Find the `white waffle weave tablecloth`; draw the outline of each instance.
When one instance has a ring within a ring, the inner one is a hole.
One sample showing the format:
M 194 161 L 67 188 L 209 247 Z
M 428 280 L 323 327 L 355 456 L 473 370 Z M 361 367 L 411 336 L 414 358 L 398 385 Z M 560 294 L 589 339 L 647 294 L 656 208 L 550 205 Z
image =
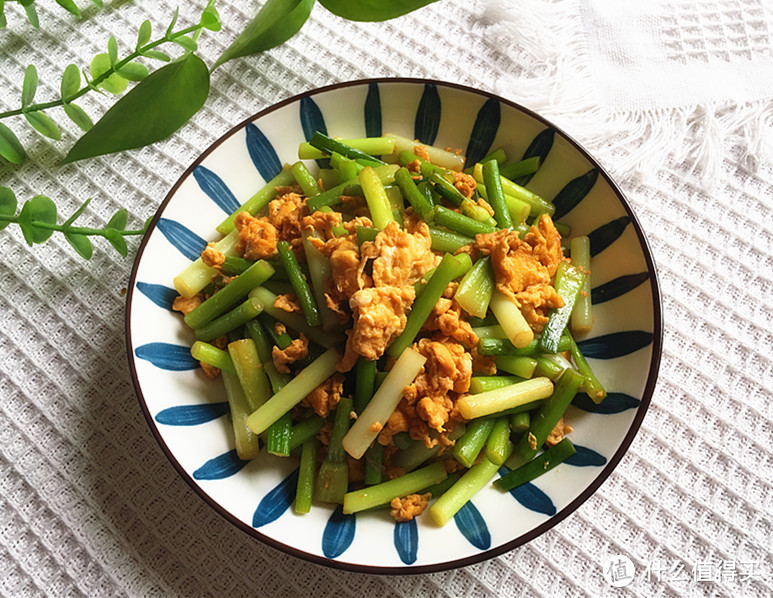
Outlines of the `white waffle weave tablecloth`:
M 102 225 L 119 207 L 127 207 L 134 227 L 152 215 L 169 188 L 204 148 L 244 118 L 291 95 L 330 83 L 377 76 L 429 77 L 492 91 L 537 110 L 585 145 L 620 182 L 649 238 L 659 270 L 666 326 L 661 374 L 649 412 L 628 454 L 596 494 L 563 522 L 524 547 L 475 566 L 431 575 L 387 577 L 348 573 L 306 563 L 258 543 L 217 515 L 180 479 L 155 442 L 142 415 L 129 378 L 123 337 L 124 299 L 136 238 L 126 259 L 98 243 L 91 261 L 81 260 L 57 234 L 44 245 L 29 249 L 15 225 L 0 232 L 0 596 L 234 596 L 405 596 L 773 596 L 773 238 L 773 163 L 770 146 L 773 105 L 773 20 L 766 0 L 656 0 L 638 3 L 602 0 L 442 0 L 406 17 L 380 24 L 344 22 L 317 5 L 302 32 L 283 46 L 260 56 L 234 61 L 214 72 L 212 93 L 205 107 L 173 137 L 150 148 L 63 167 L 56 165 L 77 137 L 75 127 L 58 118 L 64 129 L 62 142 L 44 140 L 21 121 L 8 121 L 28 149 L 29 161 L 21 167 L 0 166 L 0 182 L 23 200 L 39 193 L 55 198 L 63 214 L 94 198 L 84 217 Z M 30 28 L 18 4 L 5 1 L 8 28 L 0 31 L 0 112 L 18 107 L 24 67 L 35 63 L 40 76 L 39 97 L 57 97 L 61 71 L 70 62 L 85 66 L 113 34 L 122 48 L 133 46 L 139 24 L 147 17 L 162 31 L 176 6 L 172 0 L 113 1 L 101 9 L 77 0 L 85 15 L 77 21 L 52 1 L 39 0 L 40 30 Z M 201 54 L 211 64 L 262 3 L 255 0 L 220 0 L 224 31 L 201 36 Z M 628 556 L 637 571 L 633 584 L 612 588 L 601 565 L 614 555 Z M 83 106 L 99 115 L 113 100 L 91 93 Z M 181 23 L 196 18 L 193 3 L 181 3 Z

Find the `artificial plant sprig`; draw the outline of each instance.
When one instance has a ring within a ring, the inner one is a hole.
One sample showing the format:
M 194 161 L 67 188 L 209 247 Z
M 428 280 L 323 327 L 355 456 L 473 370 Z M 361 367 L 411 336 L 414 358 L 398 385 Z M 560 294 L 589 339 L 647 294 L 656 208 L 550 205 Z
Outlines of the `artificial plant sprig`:
M 39 28 L 39 20 L 35 4 L 35 0 L 12 0 L 22 6 L 29 22 L 35 29 Z M 73 0 L 55 0 L 57 4 L 75 16 L 81 18 L 81 13 L 78 7 Z M 0 29 L 5 28 L 7 24 L 4 12 L 5 0 L 0 0 Z M 99 8 L 103 8 L 103 0 L 92 0 L 92 3 Z
M 33 104 L 37 83 L 37 70 L 32 66 L 27 69 L 23 86 L 21 108 L 0 113 L 0 119 L 21 115 L 39 132 L 55 139 L 59 136 L 58 127 L 42 111 L 61 106 L 68 117 L 85 131 L 64 159 L 68 162 L 152 144 L 174 133 L 204 105 L 210 90 L 210 70 L 196 54 L 198 37 L 204 29 L 217 31 L 221 28 L 219 16 L 214 6 L 215 0 L 209 0 L 198 24 L 175 32 L 177 11 L 163 37 L 151 42 L 151 23 L 145 20 L 139 28 L 137 44 L 133 52 L 119 61 L 117 41 L 113 38 L 108 39 L 107 52 L 94 57 L 87 73 L 83 73 L 86 84 L 81 88 L 81 70 L 70 64 L 63 73 L 59 100 Z M 0 201 L 0 230 L 12 222 L 19 224 L 28 243 L 44 242 L 55 231 L 60 231 L 80 255 L 87 257 L 93 252 L 89 236 L 103 236 L 120 251 L 125 248 L 124 237 L 144 230 L 126 231 L 117 214 L 103 230 L 71 226 L 87 203 L 62 225 L 56 224 L 56 205 L 43 195 L 28 201 L 17 216 L 14 196 L 12 209 L 6 192 L 6 200 Z M 215 63 L 213 69 L 235 58 L 260 53 L 280 45 L 298 33 L 309 17 L 316 0 L 266 0 L 256 14 Z M 407 14 L 437 0 L 319 0 L 325 9 L 344 19 L 358 21 L 383 21 Z M 130 80 L 138 81 L 137 85 L 122 97 L 94 124 L 89 117 L 74 101 L 92 90 L 122 93 Z M 21 163 L 26 158 L 24 148 L 10 128 L 0 121 L 0 157 L 11 163 Z M 180 45 L 186 51 L 175 61 L 155 48 L 169 42 Z M 140 57 L 170 62 L 151 74 L 142 64 L 133 61 Z M 72 8 L 73 0 L 55 0 L 63 6 Z M 16 0 L 28 8 L 35 0 Z M 0 0 L 0 22 L 4 1 Z
M 65 68 L 62 78 L 59 99 L 38 103 L 32 103 L 37 90 L 38 76 L 34 65 L 27 66 L 22 87 L 21 107 L 0 113 L 0 120 L 21 115 L 40 133 L 55 140 L 62 136 L 54 121 L 43 111 L 61 106 L 69 118 L 84 131 L 90 131 L 93 124 L 86 112 L 74 102 L 91 91 L 103 89 L 115 94 L 123 92 L 129 81 L 143 81 L 149 74 L 147 67 L 135 61 L 141 57 L 168 62 L 172 59 L 166 54 L 156 49 L 163 44 L 172 43 L 179 45 L 186 51 L 186 55 L 196 50 L 197 46 L 195 39 L 202 29 L 216 31 L 220 29 L 219 15 L 214 7 L 214 0 L 210 0 L 197 24 L 175 31 L 178 12 L 176 11 L 163 36 L 151 42 L 152 28 L 150 21 L 146 20 L 139 27 L 136 47 L 125 57 L 119 60 L 117 41 L 111 36 L 107 42 L 107 53 L 97 54 L 91 62 L 89 74 L 83 73 L 85 84 L 81 87 L 81 71 L 72 63 Z M 10 128 L 0 122 L 0 156 L 12 163 L 20 164 L 27 158 L 21 143 Z M 154 142 L 163 137 L 155 138 L 151 135 L 142 145 Z M 196 84 L 202 85 L 201 77 L 197 77 Z M 182 122 L 187 121 L 193 113 L 189 113 Z M 110 151 L 118 151 L 127 147 L 118 147 Z M 78 159 L 73 154 L 67 161 Z M 206 97 L 209 85 L 207 75 L 206 88 Z M 163 79 L 164 75 L 157 75 L 156 80 Z M 166 135 L 179 128 L 181 123 Z M 177 68 L 168 70 L 176 72 Z M 157 73 L 164 71 L 163 67 Z
M 13 222 L 19 226 L 28 245 L 44 243 L 56 232 L 60 232 L 77 253 L 86 259 L 91 259 L 93 252 L 93 246 L 89 237 L 100 236 L 106 239 L 118 253 L 125 257 L 129 253 L 124 237 L 144 234 L 148 221 L 142 229 L 127 229 L 128 213 L 125 209 L 118 210 L 103 228 L 74 226 L 74 222 L 85 210 L 91 200 L 87 200 L 62 224 L 57 223 L 57 206 L 48 196 L 38 195 L 24 202 L 20 211 L 17 213 L 18 202 L 14 193 L 8 187 L 0 187 L 0 231 Z

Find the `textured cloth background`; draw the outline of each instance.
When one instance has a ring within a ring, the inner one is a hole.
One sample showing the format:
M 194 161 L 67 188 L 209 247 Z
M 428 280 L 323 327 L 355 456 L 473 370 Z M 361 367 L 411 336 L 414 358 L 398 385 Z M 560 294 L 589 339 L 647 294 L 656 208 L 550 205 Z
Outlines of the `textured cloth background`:
M 176 136 L 153 147 L 63 167 L 56 166 L 78 134 L 60 113 L 50 112 L 64 128 L 63 142 L 45 141 L 20 120 L 7 120 L 29 149 L 30 161 L 22 167 L 0 166 L 0 185 L 12 187 L 21 201 L 41 192 L 55 198 L 64 215 L 92 196 L 84 220 L 103 224 L 118 207 L 127 207 L 134 227 L 149 217 L 186 166 L 211 142 L 252 113 L 296 93 L 334 82 L 377 76 L 426 76 L 498 92 L 541 112 L 590 149 L 621 184 L 651 241 L 662 284 L 666 330 L 659 384 L 639 435 L 614 473 L 578 511 L 540 538 L 499 558 L 458 570 L 422 576 L 384 577 L 347 573 L 302 562 L 258 543 L 211 511 L 175 473 L 149 432 L 130 384 L 123 338 L 124 293 L 132 263 L 98 242 L 92 261 L 83 262 L 57 234 L 45 245 L 29 249 L 15 226 L 0 232 L 0 593 L 4 596 L 658 596 L 770 596 L 773 592 L 773 360 L 773 218 L 773 165 L 758 134 L 770 126 L 771 97 L 743 97 L 717 85 L 717 104 L 702 98 L 691 106 L 660 106 L 664 111 L 648 114 L 610 110 L 603 62 L 593 47 L 595 32 L 587 8 L 603 9 L 603 3 L 577 0 L 502 2 L 444 0 L 403 18 L 380 24 L 345 23 L 317 5 L 302 32 L 283 46 L 261 56 L 235 61 L 215 71 L 208 104 Z M 0 35 L 0 111 L 18 106 L 24 67 L 35 63 L 40 75 L 39 99 L 58 97 L 59 78 L 66 63 L 87 64 L 113 33 L 122 48 L 133 47 L 137 28 L 145 17 L 161 32 L 176 6 L 172 0 L 115 1 L 98 11 L 83 0 L 84 18 L 78 22 L 53 3 L 39 2 L 41 30 L 32 30 L 16 4 L 5 3 L 9 26 Z M 724 38 L 726 44 L 745 44 L 749 59 L 769 65 L 773 27 L 763 2 L 675 0 L 666 6 L 669 30 L 694 43 Z M 211 64 L 262 3 L 251 0 L 222 1 L 223 32 L 201 36 L 202 55 Z M 612 588 L 603 575 L 602 562 L 615 554 L 629 557 L 637 568 L 634 582 L 626 588 Z M 694 20 L 714 8 L 729 26 L 694 29 Z M 90 93 L 83 106 L 98 116 L 113 100 Z M 650 131 L 662 123 L 660 131 L 679 131 L 666 145 Z M 181 22 L 190 24 L 196 13 L 188 3 L 181 5 Z

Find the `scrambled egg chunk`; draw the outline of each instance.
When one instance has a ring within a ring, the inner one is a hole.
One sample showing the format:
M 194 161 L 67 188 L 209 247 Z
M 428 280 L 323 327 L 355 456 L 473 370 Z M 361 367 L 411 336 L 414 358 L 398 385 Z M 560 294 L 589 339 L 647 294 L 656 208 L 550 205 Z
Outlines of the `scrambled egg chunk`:
M 268 219 L 278 232 L 279 239 L 289 241 L 293 247 L 299 245 L 301 241 L 302 220 L 308 213 L 304 197 L 293 191 L 289 191 L 271 200 L 268 205 Z
M 478 338 L 473 331 L 471 325 L 466 320 L 462 319 L 462 309 L 457 302 L 449 298 L 441 297 L 436 304 L 432 312 L 424 325 L 424 329 L 430 331 L 439 331 L 444 335 L 460 342 L 469 347 L 476 347 L 478 343 Z
M 404 230 L 395 222 L 390 222 L 383 230 L 379 232 L 374 241 L 363 243 L 361 250 L 363 260 L 373 259 L 372 270 L 373 283 L 376 287 L 383 286 L 402 287 L 408 285 L 412 285 L 420 279 L 428 269 L 434 266 L 435 258 L 431 250 L 431 241 L 428 226 L 423 222 L 417 226 L 416 231 L 412 234 Z
M 272 347 L 272 359 L 277 370 L 281 373 L 290 373 L 289 365 L 301 359 L 305 358 L 308 354 L 308 340 L 302 333 L 298 338 L 293 340 L 288 347 L 283 350 L 276 346 Z
M 411 494 L 402 499 L 398 497 L 394 498 L 390 504 L 390 515 L 398 522 L 406 522 L 421 514 L 427 508 L 429 499 L 432 497 L 430 493 L 426 493 L 422 495 L 418 494 Z
M 567 435 L 573 431 L 573 428 L 565 422 L 564 417 L 562 416 L 547 438 L 545 443 L 549 446 L 553 446 L 557 444 Z
M 483 254 L 490 255 L 497 282 L 497 289 L 514 300 L 533 329 L 540 332 L 548 320 L 547 314 L 550 309 L 563 306 L 563 300 L 551 284 L 551 280 L 564 256 L 561 247 L 560 236 L 549 216 L 543 214 L 536 226 L 532 226 L 522 241 L 516 231 L 500 230 L 492 233 L 476 235 L 475 247 Z
M 462 172 L 453 172 L 454 182 L 454 186 L 464 195 L 469 198 L 472 198 L 475 190 L 477 186 L 477 182 L 473 176 Z
M 273 306 L 286 312 L 291 313 L 301 313 L 302 309 L 298 300 L 294 293 L 290 293 L 278 295 L 274 301 Z
M 173 302 L 172 309 L 186 315 L 201 304 L 202 300 L 201 296 L 197 294 L 189 298 L 187 298 L 180 296 L 176 297 Z
M 212 247 L 213 243 L 210 243 L 201 254 L 202 262 L 208 266 L 218 269 L 220 269 L 224 263 L 225 257 L 223 254 Z
M 343 384 L 344 378 L 342 374 L 335 373 L 314 389 L 310 394 L 305 397 L 301 403 L 302 405 L 311 407 L 318 416 L 325 418 L 334 409 L 340 400 L 343 389 Z
M 332 211 L 327 212 L 317 211 L 303 217 L 302 222 L 303 230 L 321 234 L 326 240 L 334 237 L 332 230 L 335 226 L 342 225 L 342 215 L 340 212 Z
M 238 213 L 234 221 L 235 226 L 239 233 L 235 249 L 237 253 L 247 259 L 254 260 L 271 257 L 277 254 L 276 244 L 279 238 L 277 229 L 268 221 L 263 218 L 255 218 L 246 211 Z
M 369 360 L 375 360 L 381 357 L 387 347 L 404 329 L 407 321 L 406 310 L 412 303 L 416 294 L 411 286 L 405 287 L 377 287 L 361 290 L 354 293 L 349 302 L 354 318 L 353 328 L 347 332 L 347 342 L 344 356 L 338 366 L 339 371 L 349 371 L 360 355 Z
M 405 431 L 413 438 L 422 440 L 429 449 L 439 443 L 446 445 L 451 443 L 447 438 L 447 433 L 454 427 L 455 423 L 463 421 L 456 406 L 457 398 L 468 391 L 472 374 L 472 357 L 460 343 L 439 335 L 436 340 L 426 338 L 420 339 L 414 348 L 427 359 L 423 368 L 412 384 L 408 385 L 403 392 L 403 397 L 397 409 L 388 420 L 378 439 L 381 444 L 389 444 L 394 434 Z
M 331 276 L 324 293 L 329 308 L 341 316 L 342 321 L 348 319 L 345 309 L 351 296 L 359 290 L 372 286 L 372 279 L 365 271 L 360 255 L 360 250 L 354 234 L 339 236 L 324 241 L 315 237 L 310 237 L 309 241 L 325 256 L 329 259 L 331 270 Z
M 371 361 L 380 358 L 389 344 L 403 331 L 407 320 L 406 314 L 415 299 L 413 286 L 436 261 L 431 249 L 429 230 L 425 223 L 419 223 L 413 233 L 401 229 L 397 223 L 392 222 L 376 235 L 375 240 L 363 243 L 358 257 L 356 250 L 356 242 L 350 239 L 340 243 L 346 247 L 336 261 L 337 249 L 330 254 L 335 291 L 350 297 L 349 304 L 353 317 L 353 326 L 347 333 L 347 342 L 344 356 L 338 366 L 339 371 L 349 371 L 360 355 Z M 371 259 L 372 265 L 370 277 L 364 269 Z M 344 278 L 336 277 L 336 269 L 347 274 Z M 343 279 L 347 289 L 338 286 Z M 336 265 L 339 260 L 344 263 Z

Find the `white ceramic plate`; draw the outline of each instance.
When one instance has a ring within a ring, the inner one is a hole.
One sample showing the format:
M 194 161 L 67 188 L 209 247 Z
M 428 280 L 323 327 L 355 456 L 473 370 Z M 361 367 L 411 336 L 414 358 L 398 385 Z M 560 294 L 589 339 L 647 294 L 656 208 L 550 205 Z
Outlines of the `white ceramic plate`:
M 649 404 L 657 376 L 662 340 L 661 306 L 654 263 L 637 219 L 616 185 L 581 147 L 543 118 L 507 100 L 460 86 L 435 81 L 389 79 L 350 82 L 304 93 L 262 111 L 221 137 L 190 166 L 162 203 L 137 254 L 127 300 L 126 335 L 133 383 L 150 427 L 168 458 L 191 487 L 226 519 L 249 534 L 281 550 L 315 562 L 352 570 L 383 573 L 427 572 L 467 565 L 502 554 L 546 531 L 583 503 L 612 471 L 632 441 Z M 216 239 L 215 225 L 277 173 L 283 162 L 295 162 L 299 143 L 308 139 L 315 129 L 346 138 L 393 132 L 443 147 L 461 148 L 471 162 L 502 146 L 512 158 L 536 151 L 545 157 L 542 167 L 525 186 L 557 204 L 556 218 L 570 225 L 573 233 L 591 235 L 594 331 L 579 343 L 610 395 L 598 408 L 583 395 L 575 400 L 568 417 L 575 431 L 570 436 L 578 451 L 574 457 L 542 477 L 509 493 L 486 487 L 444 527 L 438 529 L 427 516 L 398 525 L 384 511 L 345 516 L 339 510 L 318 506 L 302 517 L 292 511 L 296 461 L 264 455 L 247 464 L 236 458 L 226 400 L 220 382 L 205 379 L 188 353 L 194 337 L 170 306 L 175 296 L 171 279 L 196 258 L 208 240 Z

